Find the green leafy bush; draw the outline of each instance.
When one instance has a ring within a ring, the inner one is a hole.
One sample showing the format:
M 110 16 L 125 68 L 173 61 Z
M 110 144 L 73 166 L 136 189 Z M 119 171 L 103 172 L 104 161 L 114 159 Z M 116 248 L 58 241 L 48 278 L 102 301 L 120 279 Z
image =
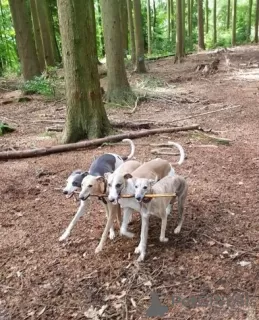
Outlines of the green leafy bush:
M 33 80 L 27 81 L 22 85 L 21 90 L 25 92 L 36 93 L 47 96 L 54 96 L 55 94 L 55 86 L 53 80 L 49 78 L 48 77 L 47 79 L 45 75 L 40 75 L 42 76 L 36 77 Z

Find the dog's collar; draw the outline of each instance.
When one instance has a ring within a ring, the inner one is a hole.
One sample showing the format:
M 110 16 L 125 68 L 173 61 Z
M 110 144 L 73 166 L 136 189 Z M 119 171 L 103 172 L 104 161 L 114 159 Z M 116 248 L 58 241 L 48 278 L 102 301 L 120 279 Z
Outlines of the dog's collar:
M 104 189 L 102 193 L 102 194 L 106 194 L 107 188 L 107 182 L 108 181 L 104 180 Z M 98 197 L 98 199 L 102 201 L 106 206 L 107 203 L 107 199 L 106 201 L 105 197 Z

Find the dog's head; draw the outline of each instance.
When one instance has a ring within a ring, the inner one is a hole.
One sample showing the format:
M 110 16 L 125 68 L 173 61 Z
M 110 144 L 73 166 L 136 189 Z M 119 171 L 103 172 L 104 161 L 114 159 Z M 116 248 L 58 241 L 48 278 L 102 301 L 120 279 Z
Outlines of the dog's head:
M 72 172 L 69 177 L 68 177 L 66 186 L 63 190 L 63 193 L 67 196 L 65 197 L 69 198 L 73 195 L 75 191 L 79 190 L 81 187 L 82 182 L 84 178 L 84 177 L 88 175 L 88 172 L 84 172 L 80 170 L 76 170 Z
M 79 199 L 85 201 L 91 195 L 97 194 L 95 195 L 103 194 L 105 190 L 105 181 L 104 177 L 100 176 L 96 176 L 88 175 L 85 178 L 84 176 L 81 187 L 81 191 L 79 195 Z
M 155 180 L 143 178 L 136 178 L 132 181 L 134 181 L 135 191 L 135 198 L 138 202 L 142 202 L 145 197 L 146 194 L 152 193 L 152 189 L 153 185 L 158 181 Z
M 114 205 L 118 203 L 118 200 L 123 189 L 126 188 L 127 180 L 129 177 L 133 177 L 129 174 L 124 175 L 112 173 L 106 173 L 105 176 L 106 181 L 107 179 L 108 191 L 108 200 L 114 204 Z

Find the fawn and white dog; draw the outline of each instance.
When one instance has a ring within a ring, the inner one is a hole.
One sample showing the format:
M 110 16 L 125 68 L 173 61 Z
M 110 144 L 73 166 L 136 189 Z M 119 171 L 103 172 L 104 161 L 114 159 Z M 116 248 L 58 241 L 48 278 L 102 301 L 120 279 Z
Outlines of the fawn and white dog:
M 122 157 L 116 154 L 110 154 L 112 153 L 105 154 L 99 157 L 94 161 L 90 167 L 89 172 L 85 172 L 81 170 L 74 170 L 67 180 L 67 184 L 63 191 L 67 198 L 70 198 L 76 191 L 81 189 L 81 185 L 84 178 L 88 176 L 89 178 L 94 177 L 99 177 L 104 176 L 104 174 L 108 172 L 112 172 L 118 168 L 122 164 L 126 161 L 132 159 L 134 155 L 135 151 L 135 147 L 133 142 L 129 139 L 124 139 L 123 142 L 129 142 L 131 147 L 131 151 L 129 156 Z M 79 208 L 77 212 L 67 228 L 64 232 L 59 239 L 59 241 L 63 241 L 68 238 L 72 229 L 78 220 L 84 213 L 86 210 L 86 199 L 81 199 Z M 107 217 L 108 215 L 108 210 L 105 199 L 101 199 L 104 205 Z M 113 239 L 115 235 L 113 227 L 111 227 L 110 234 L 110 238 Z M 120 212 L 118 212 L 118 218 L 120 221 Z
M 188 188 L 186 181 L 184 178 L 178 175 L 167 176 L 157 182 L 155 180 L 143 178 L 131 178 L 135 187 L 135 199 L 140 203 L 141 223 L 141 237 L 139 245 L 135 250 L 135 252 L 140 254 L 138 261 L 144 260 L 146 252 L 149 222 L 149 216 L 154 215 L 162 219 L 161 225 L 160 240 L 162 242 L 166 242 L 169 240 L 165 236 L 168 215 L 171 213 L 172 206 L 177 196 L 178 200 L 178 224 L 174 231 L 175 234 L 179 234 L 181 230 L 184 220 L 184 206 L 187 194 Z M 175 196 L 168 197 L 145 198 L 145 194 L 175 194 Z

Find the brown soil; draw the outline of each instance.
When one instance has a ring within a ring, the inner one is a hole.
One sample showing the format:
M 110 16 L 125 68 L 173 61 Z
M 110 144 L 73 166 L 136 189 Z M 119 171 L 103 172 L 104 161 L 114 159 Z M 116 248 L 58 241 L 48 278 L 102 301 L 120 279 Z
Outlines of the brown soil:
M 168 223 L 167 234 L 170 240 L 167 244 L 159 243 L 160 221 L 153 216 L 150 228 L 146 261 L 137 265 L 134 250 L 139 240 L 140 222 L 137 212 L 130 227 L 137 235 L 132 240 L 117 236 L 114 241 L 108 240 L 103 252 L 98 255 L 93 254 L 106 221 L 102 207 L 95 199 L 89 206 L 89 211 L 74 228 L 67 243 L 61 244 L 58 239 L 72 218 L 79 204 L 67 199 L 57 189 L 62 187 L 71 171 L 77 168 L 87 169 L 93 158 L 106 152 L 113 152 L 124 155 L 128 153 L 128 146 L 117 144 L 95 149 L 1 163 L 0 254 L 0 319 L 90 319 L 90 307 L 98 311 L 104 306 L 103 319 L 147 319 L 146 311 L 150 305 L 150 292 L 158 292 L 162 305 L 167 305 L 169 310 L 164 319 L 218 319 L 245 319 L 250 320 L 259 318 L 259 214 L 258 177 L 259 157 L 259 90 L 258 46 L 248 46 L 218 55 L 221 60 L 218 72 L 206 75 L 194 71 L 198 64 L 212 61 L 216 55 L 206 53 L 187 57 L 184 64 L 175 65 L 172 58 L 147 63 L 149 72 L 146 76 L 131 76 L 131 82 L 139 87 L 148 87 L 157 98 L 142 103 L 133 115 L 126 114 L 128 108 L 108 109 L 109 117 L 114 120 L 131 120 L 150 119 L 170 125 L 170 121 L 193 114 L 210 111 L 239 104 L 239 108 L 174 123 L 180 125 L 198 123 L 204 128 L 210 128 L 221 136 L 232 140 L 230 145 L 218 144 L 196 132 L 159 135 L 136 140 L 136 158 L 142 161 L 152 159 L 150 143 L 172 140 L 182 144 L 188 157 L 182 166 L 176 168 L 178 173 L 188 177 L 189 193 L 186 209 L 186 219 L 181 234 L 175 237 L 173 230 L 176 224 L 176 207 Z M 0 151 L 54 145 L 58 143 L 59 134 L 44 134 L 45 127 L 52 125 L 38 120 L 64 118 L 63 102 L 46 101 L 41 97 L 33 96 L 31 101 L 19 103 L 1 104 L 12 97 L 3 89 L 0 94 L 0 118 L 17 127 L 16 132 L 0 138 Z M 243 261 L 251 263 L 246 266 L 239 265 Z M 164 156 L 173 163 L 176 159 Z M 92 315 L 92 319 L 98 319 L 102 317 Z

